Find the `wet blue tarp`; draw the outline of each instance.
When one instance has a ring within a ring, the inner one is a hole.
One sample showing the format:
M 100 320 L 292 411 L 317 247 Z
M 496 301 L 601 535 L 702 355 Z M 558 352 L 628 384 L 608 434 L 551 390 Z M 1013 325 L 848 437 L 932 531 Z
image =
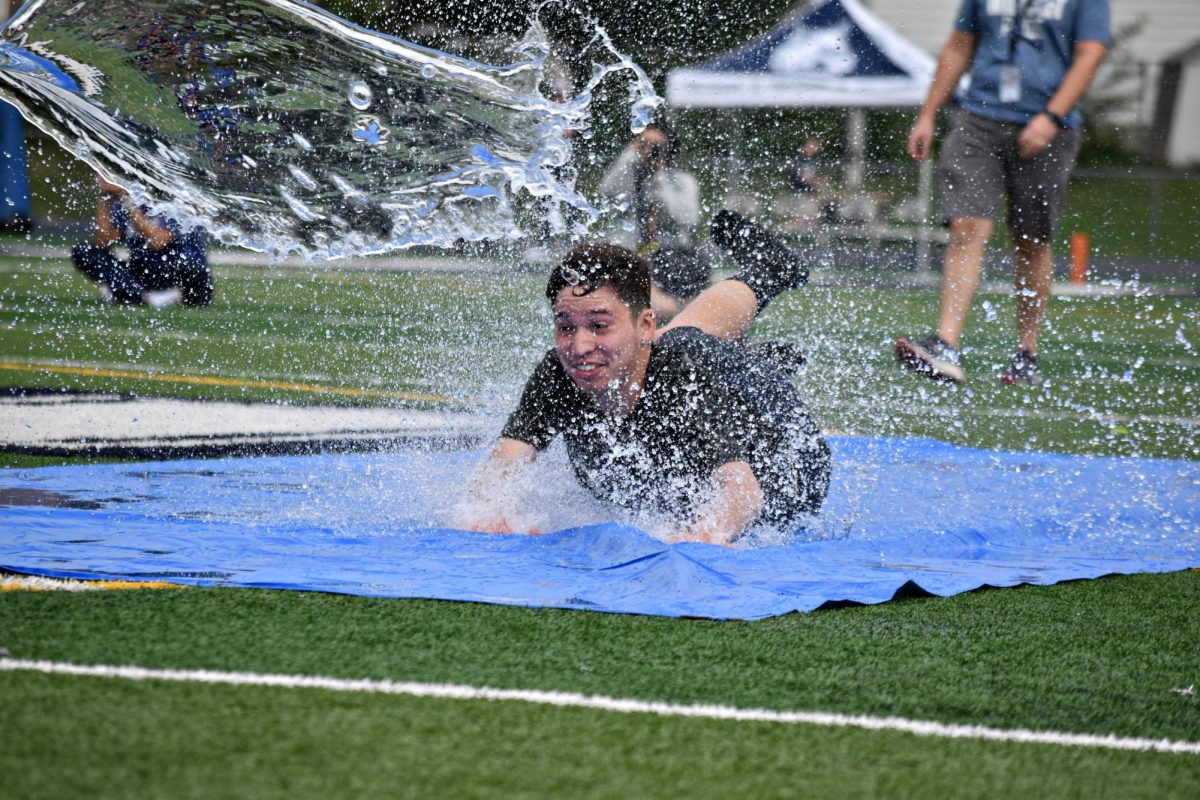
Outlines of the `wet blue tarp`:
M 1047 584 L 1114 573 L 1165 572 L 1200 566 L 1200 462 L 993 452 L 919 439 L 834 437 L 835 477 L 827 508 L 810 528 L 786 535 L 752 536 L 741 550 L 698 544 L 666 545 L 627 523 L 603 522 L 604 508 L 587 502 L 562 463 L 548 472 L 563 481 L 535 502 L 564 509 L 557 532 L 539 536 L 497 536 L 453 529 L 454 505 L 480 453 L 421 452 L 275 457 L 23 469 L 0 472 L 0 546 L 0 567 L 18 572 L 76 578 L 166 579 L 183 583 L 314 590 L 382 597 L 415 597 L 675 616 L 750 619 L 815 608 L 832 601 L 880 602 L 916 587 L 942 597 L 988 585 Z

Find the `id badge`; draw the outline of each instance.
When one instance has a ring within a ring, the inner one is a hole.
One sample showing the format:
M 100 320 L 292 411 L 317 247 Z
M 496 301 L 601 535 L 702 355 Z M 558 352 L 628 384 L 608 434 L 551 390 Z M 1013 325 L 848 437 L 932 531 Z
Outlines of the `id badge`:
M 1012 104 L 1020 102 L 1022 91 L 1020 69 L 1014 64 L 1005 64 L 1001 66 L 999 86 L 999 99 L 1001 103 Z

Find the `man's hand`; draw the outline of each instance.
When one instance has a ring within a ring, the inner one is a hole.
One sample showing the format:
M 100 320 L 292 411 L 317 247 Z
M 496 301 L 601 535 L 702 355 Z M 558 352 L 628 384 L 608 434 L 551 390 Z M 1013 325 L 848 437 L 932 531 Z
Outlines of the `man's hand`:
M 513 482 L 520 474 L 537 456 L 537 450 L 525 442 L 502 438 L 497 442 L 489 456 L 474 478 L 468 507 L 462 510 L 458 524 L 463 529 L 499 534 L 515 533 L 512 519 L 515 510 L 511 506 L 513 495 L 517 493 Z M 541 533 L 540 529 L 525 531 L 532 534 Z
M 1017 144 L 1019 156 L 1024 159 L 1030 159 L 1042 153 L 1057 135 L 1059 131 L 1057 124 L 1047 114 L 1039 113 L 1024 127 L 1018 137 Z
M 734 538 L 753 523 L 762 511 L 764 499 L 760 485 L 749 464 L 743 461 L 725 463 L 713 473 L 713 480 L 716 493 L 714 499 L 700 514 L 697 521 L 668 538 L 671 543 L 689 541 L 729 546 Z
M 1084 40 L 1074 44 L 1071 66 L 1045 107 L 1063 116 L 1067 115 L 1083 97 L 1095 76 L 1107 51 L 1107 45 L 1101 42 Z M 1053 119 L 1045 113 L 1040 113 L 1032 119 L 1020 133 L 1018 139 L 1018 151 L 1020 156 L 1026 159 L 1034 157 L 1043 151 L 1058 134 L 1059 130 Z
M 934 118 L 921 115 L 916 121 L 910 133 L 907 148 L 909 155 L 915 160 L 919 162 L 923 161 L 929 156 L 934 138 Z
M 131 204 L 127 204 L 128 217 L 131 225 L 145 241 L 150 250 L 157 252 L 166 249 L 175 241 L 175 236 L 169 229 L 160 225 L 152 219 L 144 214 L 141 209 Z
M 924 161 L 930 154 L 933 140 L 937 113 L 952 97 L 960 79 L 970 64 L 977 42 L 977 36 L 955 29 L 942 48 L 928 94 L 910 134 L 908 142 L 908 154 L 917 161 Z
M 468 530 L 494 534 L 509 534 L 522 533 L 532 535 L 540 535 L 544 533 L 541 529 L 531 528 L 524 531 L 517 531 L 506 517 L 500 515 L 493 517 L 480 517 L 475 520 L 466 520 L 463 527 Z
M 491 519 L 485 519 L 481 518 L 475 521 L 469 520 L 465 520 L 464 527 L 467 529 L 486 533 L 499 534 L 509 534 L 513 533 L 512 527 L 507 520 L 501 517 Z

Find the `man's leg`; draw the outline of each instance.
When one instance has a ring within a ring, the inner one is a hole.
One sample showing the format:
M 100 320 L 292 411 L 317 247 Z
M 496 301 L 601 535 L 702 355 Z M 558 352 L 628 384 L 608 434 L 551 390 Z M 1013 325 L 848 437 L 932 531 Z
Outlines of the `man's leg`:
M 89 243 L 79 243 L 72 250 L 72 261 L 76 268 L 94 281 L 108 287 L 112 294 L 112 299 L 122 303 L 136 304 L 141 302 L 145 287 L 129 271 L 124 263 L 120 261 L 106 249 Z
M 189 258 L 185 256 L 181 261 L 181 268 L 179 272 L 180 287 L 183 292 L 183 300 L 188 305 L 207 305 L 212 301 L 214 292 L 211 272 L 207 261 L 196 258 Z
M 943 266 L 940 316 L 937 334 L 919 339 L 903 336 L 895 342 L 895 357 L 906 368 L 937 381 L 958 382 L 965 378 L 958 350 L 961 334 L 980 280 L 984 247 L 993 230 L 996 207 L 1005 190 L 1003 166 L 998 152 L 1004 141 L 1017 135 L 1020 126 L 994 122 L 959 109 L 952 114 L 950 129 L 942 148 L 939 165 L 944 217 L 950 221 L 950 234 Z
M 979 284 L 982 270 L 983 249 L 994 228 L 994 222 L 988 217 L 956 217 L 951 220 L 949 238 L 943 265 L 940 316 L 937 334 L 920 339 L 903 336 L 897 340 L 894 349 L 896 359 L 905 368 L 936 381 L 954 383 L 964 380 L 965 372 L 960 363 L 959 340 L 973 299 Z
M 1035 357 L 1038 352 L 1038 339 L 1045 316 L 1052 288 L 1052 248 L 1050 243 L 1014 236 L 1015 282 L 1016 307 L 1019 347 Z
M 1052 286 L 1052 244 L 1065 204 L 1070 176 L 1080 145 L 1079 130 L 1063 129 L 1046 149 L 1032 158 L 1024 159 L 1015 151 L 1008 154 L 1008 187 L 1009 219 L 1015 263 L 1015 300 L 1018 335 L 1018 348 L 1009 365 L 999 378 L 1007 385 L 1036 386 L 1042 380 L 1037 358 L 1040 332 L 1045 318 Z
M 664 291 L 656 284 L 652 284 L 651 291 L 651 307 L 659 325 L 664 325 L 670 322 L 684 307 L 684 303 L 677 297 Z
M 983 249 L 994 228 L 993 219 L 980 217 L 958 217 L 951 220 L 949 239 L 944 261 L 941 285 L 941 310 L 937 335 L 919 339 L 900 337 L 895 344 L 895 355 L 898 361 L 908 369 L 940 382 L 959 382 L 965 378 L 965 372 L 960 365 L 959 340 L 981 277 Z
M 941 285 L 941 308 L 938 331 L 938 336 L 946 343 L 957 349 L 970 306 L 979 285 L 982 269 L 983 250 L 994 229 L 994 223 L 992 219 L 967 217 L 951 220 L 949 238 L 944 261 Z
M 181 301 L 189 305 L 205 305 L 212 301 L 213 293 L 212 277 L 206 258 L 196 255 L 175 245 L 135 263 L 129 263 L 130 270 L 136 273 L 147 289 L 159 293 L 174 290 L 176 296 L 172 304 Z
M 658 329 L 656 338 L 669 330 L 680 327 L 695 327 L 708 334 L 722 339 L 733 340 L 739 339 L 745 335 L 757 314 L 758 302 L 756 295 L 745 283 L 735 279 L 727 279 L 707 288 L 691 301 L 666 325 Z
M 651 256 L 653 267 L 653 283 L 651 289 L 651 304 L 659 325 L 666 325 L 694 298 L 707 287 L 711 276 L 711 263 L 703 252 L 691 246 L 666 246 L 658 249 Z
M 730 253 L 741 268 L 737 275 L 707 288 L 686 305 L 672 321 L 658 331 L 659 336 L 668 329 L 683 327 L 695 327 L 715 337 L 732 340 L 740 339 L 745 335 L 757 314 L 781 292 L 803 286 L 810 272 L 800 256 L 781 242 L 777 236 L 733 212 L 723 210 L 713 219 L 712 230 L 714 242 Z

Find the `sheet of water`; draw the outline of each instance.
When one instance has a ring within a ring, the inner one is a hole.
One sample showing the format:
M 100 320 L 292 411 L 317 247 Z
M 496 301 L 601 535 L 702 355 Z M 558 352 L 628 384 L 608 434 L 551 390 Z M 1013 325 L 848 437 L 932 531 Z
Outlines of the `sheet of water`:
M 295 252 L 312 259 L 369 254 L 413 246 L 523 236 L 513 205 L 522 192 L 534 198 L 551 225 L 563 219 L 562 206 L 578 209 L 576 226 L 593 222 L 599 211 L 575 190 L 568 130 L 587 130 L 593 88 L 615 71 L 628 76 L 634 128 L 644 124 L 659 100 L 643 70 L 615 50 L 599 28 L 584 57 L 604 54 L 589 83 L 575 96 L 558 102 L 543 94 L 548 43 L 537 21 L 512 51 L 513 63 L 501 66 L 479 63 L 358 27 L 306 3 L 272 0 L 32 0 L 0 30 L 0 97 L 16 106 L 26 118 L 111 181 L 129 189 L 133 197 L 188 224 L 204 224 L 220 241 L 283 256 Z

